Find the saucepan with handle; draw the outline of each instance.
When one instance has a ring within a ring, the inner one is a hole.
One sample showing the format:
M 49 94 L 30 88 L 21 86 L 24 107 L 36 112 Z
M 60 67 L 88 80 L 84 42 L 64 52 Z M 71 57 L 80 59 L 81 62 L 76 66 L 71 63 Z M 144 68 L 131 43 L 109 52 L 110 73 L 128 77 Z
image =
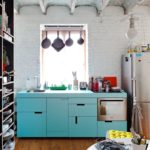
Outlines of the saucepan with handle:
M 41 44 L 42 46 L 42 48 L 46 49 L 51 45 L 51 41 L 48 39 L 47 34 L 47 30 L 46 32 L 46 36 L 44 40 L 43 40 Z
M 60 39 L 59 35 L 59 31 L 57 31 L 57 37 L 52 44 L 52 47 L 58 52 L 63 48 L 64 48 L 65 45 L 62 39 Z

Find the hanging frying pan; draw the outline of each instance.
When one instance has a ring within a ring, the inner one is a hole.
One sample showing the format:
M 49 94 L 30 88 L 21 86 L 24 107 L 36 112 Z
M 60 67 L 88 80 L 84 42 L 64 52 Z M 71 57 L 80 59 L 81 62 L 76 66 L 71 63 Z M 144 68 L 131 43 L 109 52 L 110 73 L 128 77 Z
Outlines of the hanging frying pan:
M 71 33 L 71 31 L 69 31 L 69 37 L 66 41 L 66 43 L 65 41 L 66 46 L 72 46 L 73 44 L 73 40 L 72 40 L 70 35 Z
M 80 31 L 80 37 L 77 42 L 78 42 L 78 44 L 82 45 L 84 43 L 84 39 L 82 37 L 82 31 Z
M 42 41 L 41 46 L 42 44 L 42 48 L 46 49 L 47 48 L 51 45 L 51 41 L 47 38 L 47 30 L 46 32 L 46 38 Z
M 59 52 L 62 48 L 64 48 L 65 45 L 62 39 L 59 38 L 59 31 L 57 31 L 57 37 L 52 44 L 52 46 L 55 50 Z

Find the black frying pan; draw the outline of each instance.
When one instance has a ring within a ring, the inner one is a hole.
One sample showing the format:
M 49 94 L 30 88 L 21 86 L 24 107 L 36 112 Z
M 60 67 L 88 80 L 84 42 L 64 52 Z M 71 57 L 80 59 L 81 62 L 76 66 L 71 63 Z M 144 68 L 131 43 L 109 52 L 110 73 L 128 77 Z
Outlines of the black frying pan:
M 80 37 L 77 42 L 78 42 L 78 44 L 82 45 L 84 43 L 84 39 L 82 37 L 82 31 L 80 31 Z
M 59 38 L 59 31 L 57 31 L 57 37 L 52 44 L 52 47 L 59 52 L 62 48 L 64 48 L 65 45 L 62 39 Z
M 65 41 L 66 46 L 72 46 L 73 44 L 73 40 L 72 40 L 70 35 L 71 33 L 69 30 L 69 37 L 66 41 L 66 43 Z
M 42 42 L 41 44 L 44 49 L 48 48 L 51 44 L 51 42 L 47 37 L 47 30 L 46 32 L 46 37 Z

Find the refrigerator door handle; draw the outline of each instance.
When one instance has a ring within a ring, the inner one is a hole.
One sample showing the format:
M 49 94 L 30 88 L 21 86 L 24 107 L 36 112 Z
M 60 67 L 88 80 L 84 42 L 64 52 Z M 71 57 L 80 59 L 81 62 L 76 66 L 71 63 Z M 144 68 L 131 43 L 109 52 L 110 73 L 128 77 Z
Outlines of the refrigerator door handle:
M 135 99 L 136 97 L 136 79 L 135 81 Z

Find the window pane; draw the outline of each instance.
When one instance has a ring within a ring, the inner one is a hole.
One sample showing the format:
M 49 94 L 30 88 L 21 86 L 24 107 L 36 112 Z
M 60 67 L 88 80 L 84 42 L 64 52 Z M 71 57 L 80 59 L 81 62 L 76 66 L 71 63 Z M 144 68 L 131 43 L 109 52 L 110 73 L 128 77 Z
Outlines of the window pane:
M 80 37 L 80 32 L 78 31 L 71 31 L 71 38 L 73 41 L 73 45 L 69 47 L 67 46 L 65 46 L 62 50 L 58 52 L 51 46 L 47 49 L 42 49 L 42 59 L 43 65 L 42 63 L 43 77 L 43 82 L 48 81 L 49 85 L 54 84 L 67 84 L 71 83 L 72 84 L 73 77 L 72 75 L 72 71 L 76 71 L 77 73 L 77 79 L 80 81 L 86 81 L 86 57 L 85 42 L 81 45 L 78 44 L 77 41 Z M 69 33 L 65 31 L 60 31 L 59 33 L 59 37 L 65 42 L 68 38 L 69 37 Z M 57 32 L 51 31 L 48 32 L 48 37 L 51 41 L 52 43 L 57 37 Z M 84 36 L 82 36 L 85 40 L 85 30 L 82 35 Z

